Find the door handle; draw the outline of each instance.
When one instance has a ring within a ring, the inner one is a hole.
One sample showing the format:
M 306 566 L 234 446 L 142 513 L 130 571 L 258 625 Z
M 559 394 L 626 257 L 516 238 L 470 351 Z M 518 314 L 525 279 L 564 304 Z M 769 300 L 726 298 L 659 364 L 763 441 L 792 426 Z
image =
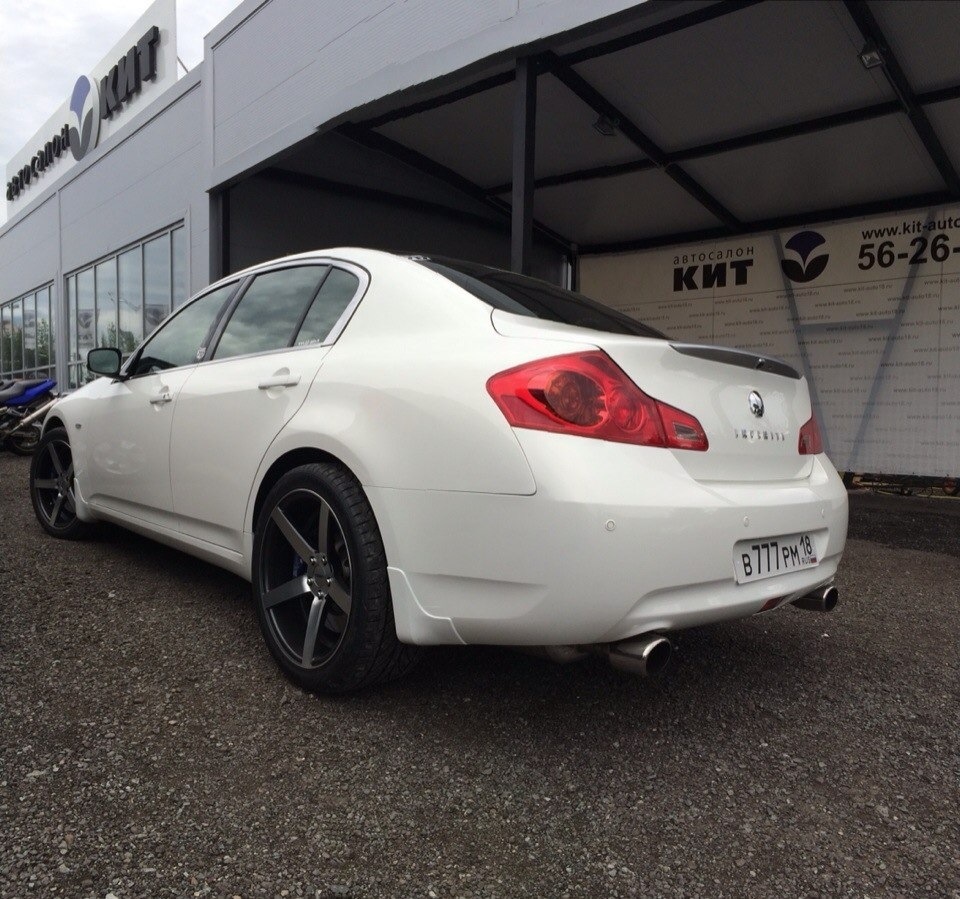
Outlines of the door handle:
M 261 380 L 258 385 L 258 389 L 263 390 L 280 387 L 293 387 L 298 385 L 301 379 L 299 374 L 282 373 L 284 374 L 277 374 Z
M 172 401 L 172 397 L 168 390 L 164 389 L 163 391 L 150 398 L 149 402 L 153 405 L 160 405 L 168 403 Z

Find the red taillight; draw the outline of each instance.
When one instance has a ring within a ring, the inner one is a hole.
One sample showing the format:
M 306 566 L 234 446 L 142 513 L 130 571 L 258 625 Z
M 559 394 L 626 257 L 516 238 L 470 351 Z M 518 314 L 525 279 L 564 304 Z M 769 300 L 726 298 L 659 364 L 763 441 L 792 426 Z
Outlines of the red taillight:
M 823 452 L 823 445 L 820 431 L 815 417 L 813 416 L 800 428 L 798 448 L 801 455 L 812 454 L 818 454 Z
M 650 446 L 669 447 L 702 451 L 708 448 L 707 438 L 698 420 L 687 413 L 655 400 L 642 392 L 604 352 L 594 351 L 549 358 L 525 364 L 492 376 L 487 383 L 488 391 L 512 426 Z

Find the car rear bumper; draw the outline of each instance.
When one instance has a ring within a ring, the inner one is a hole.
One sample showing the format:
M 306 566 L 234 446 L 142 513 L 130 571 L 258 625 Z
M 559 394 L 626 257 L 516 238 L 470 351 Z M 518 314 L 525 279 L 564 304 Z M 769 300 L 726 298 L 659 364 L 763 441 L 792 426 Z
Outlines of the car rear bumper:
M 841 481 L 825 457 L 816 457 L 809 477 L 788 482 L 712 483 L 693 480 L 674 456 L 674 452 L 530 431 L 516 432 L 538 483 L 533 496 L 366 488 L 381 527 L 388 558 L 399 636 L 413 643 L 580 644 L 611 642 L 649 631 L 672 630 L 752 615 L 773 598 L 793 599 L 833 579 L 846 541 L 848 500 Z M 733 565 L 734 544 L 745 539 L 775 537 L 802 532 L 812 534 L 819 562 L 816 567 L 737 585 Z

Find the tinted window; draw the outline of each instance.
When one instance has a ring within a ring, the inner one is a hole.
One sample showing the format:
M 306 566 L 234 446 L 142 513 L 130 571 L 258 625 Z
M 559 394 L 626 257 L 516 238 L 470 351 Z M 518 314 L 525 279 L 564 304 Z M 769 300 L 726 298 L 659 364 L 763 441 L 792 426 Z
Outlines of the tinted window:
M 172 368 L 197 362 L 197 354 L 211 326 L 224 304 L 238 285 L 234 282 L 204 295 L 185 307 L 160 328 L 144 347 L 131 374 L 140 374 Z
M 546 320 L 605 332 L 659 338 L 665 337 L 662 333 L 627 316 L 582 295 L 556 287 L 546 282 L 477 264 L 437 257 L 417 260 L 427 267 L 443 275 L 456 284 L 495 308 L 517 314 L 523 314 Z
M 278 270 L 258 275 L 241 299 L 225 328 L 213 358 L 219 359 L 279 349 L 290 345 L 297 327 L 328 269 L 324 266 L 308 266 Z
M 323 343 L 357 292 L 359 285 L 359 280 L 354 274 L 338 268 L 332 268 L 310 308 L 295 341 L 295 345 L 300 346 L 312 343 Z

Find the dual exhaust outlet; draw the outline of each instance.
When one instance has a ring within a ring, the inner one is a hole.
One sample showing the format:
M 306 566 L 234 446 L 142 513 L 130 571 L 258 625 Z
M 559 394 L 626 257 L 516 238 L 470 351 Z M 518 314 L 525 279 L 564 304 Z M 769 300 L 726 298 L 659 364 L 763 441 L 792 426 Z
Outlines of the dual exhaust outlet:
M 613 667 L 619 670 L 640 676 L 656 676 L 666 668 L 672 658 L 674 647 L 670 640 L 662 634 L 647 634 L 614 643 L 588 647 L 563 645 L 534 648 L 534 652 L 561 664 L 577 661 L 587 657 L 592 652 L 605 656 Z M 795 600 L 791 603 L 801 609 L 826 613 L 834 610 L 839 602 L 839 592 L 835 586 L 829 585 L 817 589 Z

